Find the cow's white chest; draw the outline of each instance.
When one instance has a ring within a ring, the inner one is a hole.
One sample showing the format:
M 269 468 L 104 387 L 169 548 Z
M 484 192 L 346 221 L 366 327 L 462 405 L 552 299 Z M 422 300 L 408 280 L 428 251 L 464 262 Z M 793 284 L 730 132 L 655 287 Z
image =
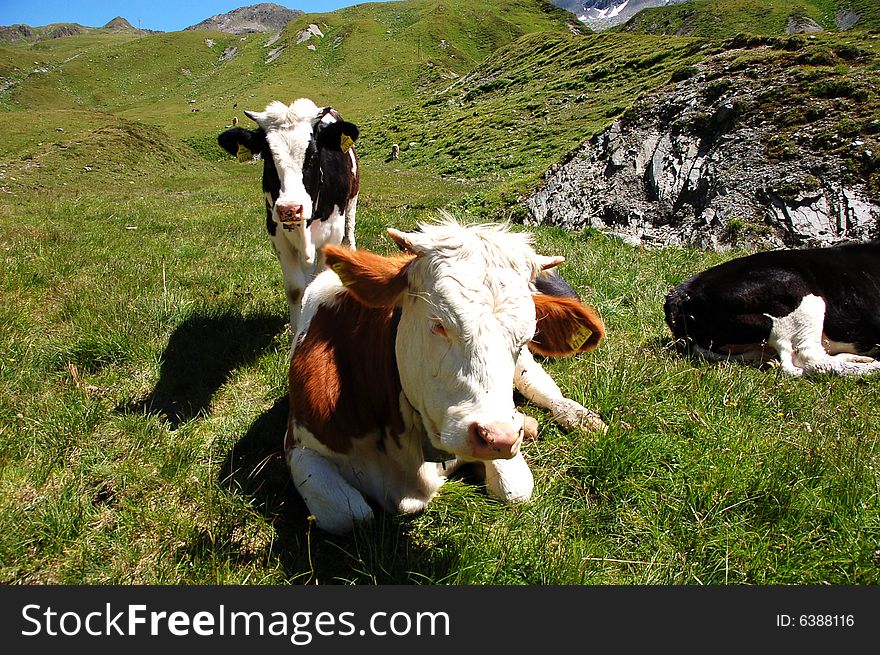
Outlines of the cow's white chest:
M 420 422 L 405 398 L 401 397 L 401 406 L 405 427 L 401 434 L 374 433 L 352 439 L 352 447 L 347 453 L 339 453 L 328 448 L 307 429 L 299 424 L 294 424 L 294 439 L 300 449 L 308 450 L 333 465 L 331 477 L 336 474 L 349 485 L 390 512 L 408 514 L 422 511 L 430 500 L 437 494 L 453 469 L 453 465 L 425 461 L 422 446 L 424 435 Z M 322 501 L 333 509 L 333 513 L 346 513 L 349 490 L 338 483 L 332 488 L 343 489 Z M 288 460 L 296 478 L 304 480 L 298 491 L 305 497 L 313 476 L 309 472 L 293 470 L 297 463 L 288 452 Z M 320 474 L 325 481 L 328 471 L 323 469 Z
M 313 220 L 310 226 L 304 222 L 299 224 L 288 226 L 281 224 L 277 226 L 276 233 L 272 239 L 280 259 L 283 252 L 286 256 L 281 261 L 282 267 L 295 265 L 314 268 L 317 252 L 324 246 L 328 244 L 338 244 L 342 242 L 345 226 L 338 208 L 334 207 L 333 211 L 326 221 Z M 321 271 L 311 271 L 316 274 Z

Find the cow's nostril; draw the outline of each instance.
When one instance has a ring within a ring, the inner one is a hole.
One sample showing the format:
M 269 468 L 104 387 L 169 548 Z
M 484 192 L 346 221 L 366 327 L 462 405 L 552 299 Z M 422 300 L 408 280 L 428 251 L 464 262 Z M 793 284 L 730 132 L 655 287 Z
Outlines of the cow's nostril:
M 283 222 L 288 222 L 300 220 L 304 217 L 304 209 L 303 205 L 284 205 L 276 204 L 278 219 Z
M 472 443 L 482 446 L 492 445 L 494 439 L 486 426 L 474 421 L 470 426 L 469 430 L 472 436 Z

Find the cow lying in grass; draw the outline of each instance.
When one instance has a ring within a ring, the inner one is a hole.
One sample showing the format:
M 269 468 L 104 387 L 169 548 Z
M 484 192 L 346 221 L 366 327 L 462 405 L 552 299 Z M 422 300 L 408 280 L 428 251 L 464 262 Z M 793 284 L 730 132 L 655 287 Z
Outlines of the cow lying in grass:
M 665 304 L 666 322 L 680 345 L 711 360 L 733 359 L 759 364 L 776 357 L 783 373 L 795 376 L 826 373 L 841 375 L 863 375 L 880 371 L 880 363 L 872 359 L 880 343 L 880 241 L 823 248 L 764 252 L 732 260 L 695 275 L 669 292 Z
M 284 286 L 290 309 L 291 330 L 296 329 L 302 294 L 310 281 L 325 268 L 320 248 L 327 244 L 344 244 L 355 248 L 355 219 L 359 187 L 358 159 L 353 146 L 359 135 L 358 127 L 345 121 L 331 107 L 319 108 L 310 99 L 302 98 L 289 105 L 276 101 L 269 104 L 263 112 L 245 112 L 259 127 L 255 130 L 246 130 L 237 126 L 218 135 L 218 143 L 229 153 L 246 160 L 259 153 L 264 161 L 262 183 L 265 198 L 267 230 L 281 266 Z
M 293 480 L 320 528 L 341 534 L 374 516 L 368 500 L 393 513 L 420 512 L 461 462 L 478 462 L 484 468 L 487 493 L 512 504 L 530 499 L 534 477 L 520 451 L 524 433 L 523 417 L 515 410 L 511 380 L 526 381 L 526 395 L 546 407 L 573 406 L 528 354 L 528 347 L 551 357 L 592 350 L 604 334 L 602 321 L 576 299 L 533 293 L 533 284 L 541 270 L 558 265 L 562 258 L 539 257 L 531 247 L 529 235 L 512 233 L 495 226 L 462 226 L 449 220 L 407 234 L 389 228 L 388 233 L 405 252 L 392 258 L 330 245 L 323 249 L 330 270 L 320 274 L 306 290 L 301 321 L 295 337 L 289 372 L 290 406 L 285 452 Z

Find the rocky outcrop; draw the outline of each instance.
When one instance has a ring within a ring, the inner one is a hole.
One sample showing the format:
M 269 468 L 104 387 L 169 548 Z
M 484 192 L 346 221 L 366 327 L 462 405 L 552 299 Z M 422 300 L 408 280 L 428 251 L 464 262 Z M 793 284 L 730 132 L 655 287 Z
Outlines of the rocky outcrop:
M 300 44 L 310 40 L 314 37 L 319 38 L 323 38 L 324 34 L 317 25 L 312 23 L 302 30 L 297 33 L 296 38 L 296 43 Z
M 824 31 L 824 28 L 812 19 L 804 15 L 797 14 L 793 14 L 788 17 L 786 25 L 785 33 L 790 35 L 801 33 L 816 33 Z
M 236 9 L 227 13 L 216 15 L 197 24 L 184 28 L 188 30 L 214 30 L 234 34 L 254 33 L 276 31 L 280 30 L 289 22 L 302 15 L 302 11 L 294 10 L 272 3 L 261 3 Z
M 847 166 L 837 154 L 819 153 L 788 143 L 793 150 L 781 158 L 771 157 L 773 138 L 779 139 L 779 129 L 752 100 L 769 86 L 764 76 L 720 76 L 725 62 L 702 64 L 695 74 L 673 86 L 639 99 L 623 117 L 545 173 L 544 182 L 527 201 L 527 224 L 550 224 L 574 230 L 592 227 L 642 245 L 689 245 L 705 249 L 723 250 L 733 246 L 757 248 L 818 245 L 880 237 L 880 205 L 869 199 L 864 182 L 847 173 Z M 854 138 L 847 151 L 853 156 L 873 157 L 872 145 Z M 827 120 L 836 122 L 843 117 L 831 115 Z
M 860 15 L 850 10 L 842 9 L 835 12 L 835 22 L 838 28 L 842 31 L 850 29 L 856 25 L 860 19 Z

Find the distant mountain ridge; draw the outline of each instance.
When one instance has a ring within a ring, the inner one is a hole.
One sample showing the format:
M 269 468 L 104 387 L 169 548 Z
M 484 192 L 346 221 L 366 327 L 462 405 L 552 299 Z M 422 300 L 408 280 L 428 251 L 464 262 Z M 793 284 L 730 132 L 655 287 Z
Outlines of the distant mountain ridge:
M 287 23 L 302 15 L 303 11 L 291 9 L 272 3 L 260 3 L 254 5 L 244 6 L 223 14 L 216 15 L 183 29 L 188 30 L 213 30 L 233 34 L 257 33 L 281 30 Z M 98 31 L 119 34 L 151 34 L 159 31 L 136 28 L 124 17 L 118 16 L 101 27 L 84 26 L 78 23 L 55 23 L 36 27 L 25 24 L 15 24 L 8 26 L 0 26 L 0 43 L 15 43 L 36 42 Z
M 305 13 L 303 11 L 290 9 L 273 3 L 261 3 L 257 4 L 241 7 L 226 13 L 213 16 L 194 25 L 184 28 L 188 30 L 213 30 L 233 34 L 257 33 L 281 30 L 286 24 Z
M 104 25 L 102 29 L 111 31 L 115 33 L 138 32 L 139 30 L 133 27 L 128 20 L 120 16 L 119 15 Z
M 35 42 L 93 32 L 107 32 L 119 34 L 125 33 L 142 34 L 157 33 L 152 30 L 135 28 L 124 17 L 118 16 L 99 28 L 84 26 L 78 23 L 55 23 L 43 26 L 34 27 L 24 24 L 16 24 L 9 26 L 0 26 L 0 43 Z

